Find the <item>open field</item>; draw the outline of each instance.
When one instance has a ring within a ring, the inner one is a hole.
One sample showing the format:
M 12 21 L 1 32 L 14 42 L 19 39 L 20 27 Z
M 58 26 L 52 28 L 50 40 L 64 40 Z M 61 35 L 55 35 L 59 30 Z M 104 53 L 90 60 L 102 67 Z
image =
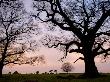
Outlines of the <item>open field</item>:
M 0 82 L 110 82 L 110 74 L 106 74 L 107 76 L 102 77 L 98 78 L 90 79 L 76 78 L 80 75 L 78 74 L 74 74 L 68 75 L 70 74 L 66 75 L 68 74 L 20 74 L 16 75 L 18 74 L 13 75 L 9 75 L 7 74 L 2 76 L 4 77 L 2 78 L 0 78 Z

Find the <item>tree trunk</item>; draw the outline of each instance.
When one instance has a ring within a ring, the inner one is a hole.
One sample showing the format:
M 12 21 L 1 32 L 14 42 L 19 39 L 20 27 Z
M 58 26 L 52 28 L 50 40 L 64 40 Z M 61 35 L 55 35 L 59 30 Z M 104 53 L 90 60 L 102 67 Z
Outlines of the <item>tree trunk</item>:
M 3 65 L 4 64 L 0 63 L 0 79 L 2 76 Z
M 95 64 L 94 57 L 95 59 L 94 53 L 93 55 L 92 48 L 94 43 L 94 39 L 91 39 L 91 36 L 85 36 L 82 41 L 83 47 L 83 53 L 85 65 L 85 71 L 84 75 L 85 77 L 94 78 L 100 75 L 99 74 L 99 73 Z
M 85 67 L 85 71 L 84 75 L 85 77 L 94 78 L 99 76 L 99 73 L 95 64 L 94 58 L 94 54 L 93 56 L 91 49 L 90 51 L 89 49 L 84 52 L 84 57 Z

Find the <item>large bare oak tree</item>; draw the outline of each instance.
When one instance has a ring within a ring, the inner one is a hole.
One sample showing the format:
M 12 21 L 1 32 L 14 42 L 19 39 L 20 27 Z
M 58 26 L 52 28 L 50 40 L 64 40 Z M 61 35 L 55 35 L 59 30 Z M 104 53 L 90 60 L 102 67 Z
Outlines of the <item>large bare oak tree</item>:
M 65 43 L 61 43 L 55 44 L 52 46 L 65 45 L 66 47 L 66 51 L 71 53 L 74 52 L 80 53 L 83 54 L 84 58 L 85 66 L 85 74 L 83 74 L 87 77 L 95 77 L 99 75 L 99 73 L 95 64 L 94 59 L 97 56 L 102 54 L 105 59 L 110 53 L 110 29 L 109 25 L 110 21 L 109 15 L 110 17 L 110 1 L 108 0 L 35 0 L 34 5 L 37 11 L 35 17 L 40 19 L 42 22 L 46 22 L 53 23 L 54 26 L 59 27 L 63 30 L 73 32 L 73 35 L 75 35 L 77 39 L 78 40 L 73 40 Z M 78 47 L 74 49 L 69 49 L 72 45 L 76 45 Z M 41 16 L 41 14 L 44 14 L 44 16 Z

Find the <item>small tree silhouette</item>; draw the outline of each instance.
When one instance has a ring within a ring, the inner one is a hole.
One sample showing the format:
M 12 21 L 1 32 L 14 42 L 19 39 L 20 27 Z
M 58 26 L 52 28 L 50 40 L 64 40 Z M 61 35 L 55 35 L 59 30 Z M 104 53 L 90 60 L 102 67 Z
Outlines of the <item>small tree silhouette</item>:
M 44 72 L 44 74 L 49 74 L 46 72 Z
M 20 74 L 18 73 L 20 72 L 16 71 L 12 74 Z
M 67 62 L 63 64 L 62 65 L 61 69 L 65 72 L 67 72 L 67 73 L 72 71 L 73 67 L 71 63 L 69 62 Z
M 39 71 L 36 71 L 36 74 L 39 74 Z
M 52 74 L 53 70 L 49 70 L 50 74 Z
M 7 73 L 10 74 L 11 74 L 11 72 Z
M 57 75 L 57 70 L 55 70 L 54 71 Z

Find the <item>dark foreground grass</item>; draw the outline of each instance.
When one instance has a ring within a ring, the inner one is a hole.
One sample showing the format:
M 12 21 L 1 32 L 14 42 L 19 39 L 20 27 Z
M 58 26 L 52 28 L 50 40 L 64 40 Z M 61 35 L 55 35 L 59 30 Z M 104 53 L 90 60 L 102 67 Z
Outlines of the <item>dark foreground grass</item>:
M 7 75 L 3 75 L 3 78 L 0 78 L 0 82 L 110 82 L 110 74 L 105 74 L 106 76 L 101 77 L 97 78 L 89 79 L 78 78 L 78 76 L 81 74 L 20 74 L 16 75 L 18 74 L 14 75 L 10 75 L 6 74 Z

